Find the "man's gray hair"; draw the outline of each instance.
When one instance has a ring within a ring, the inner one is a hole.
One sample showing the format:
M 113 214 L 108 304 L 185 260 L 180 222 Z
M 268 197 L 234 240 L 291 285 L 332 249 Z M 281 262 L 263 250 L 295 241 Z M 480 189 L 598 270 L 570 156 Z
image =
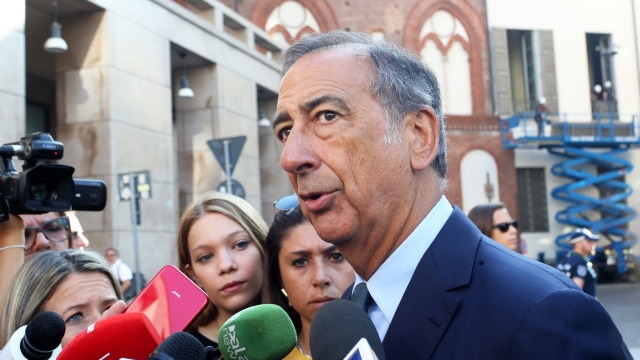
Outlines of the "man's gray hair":
M 431 166 L 435 168 L 440 178 L 444 180 L 447 171 L 446 156 L 446 135 L 439 84 L 433 71 L 423 64 L 418 56 L 393 44 L 376 39 L 364 33 L 350 32 L 336 30 L 321 34 L 316 34 L 304 37 L 287 49 L 283 56 L 281 74 L 285 75 L 296 62 L 306 54 L 316 51 L 344 46 L 352 46 L 357 50 L 363 49 L 371 59 L 373 71 L 371 85 L 371 92 L 385 110 L 386 132 L 385 142 L 390 143 L 401 141 L 399 126 L 402 120 L 407 114 L 423 110 L 425 106 L 431 107 L 436 113 L 440 126 L 438 152 Z

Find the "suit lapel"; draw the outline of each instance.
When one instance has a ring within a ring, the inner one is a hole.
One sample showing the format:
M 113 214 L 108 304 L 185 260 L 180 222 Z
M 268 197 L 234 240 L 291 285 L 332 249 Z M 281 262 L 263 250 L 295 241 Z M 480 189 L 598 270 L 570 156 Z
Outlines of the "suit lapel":
M 429 359 L 447 328 L 458 306 L 458 299 L 443 290 L 438 277 L 432 252 L 428 250 L 421 261 L 401 301 L 383 341 L 385 353 L 399 359 Z
M 343 294 L 341 298 L 342 299 L 351 301 L 351 296 L 353 291 L 353 287 L 355 283 L 352 283 Z
M 475 227 L 469 227 L 469 221 L 459 209 L 454 207 L 454 211 L 421 260 L 405 292 L 383 341 L 385 352 L 394 358 L 403 359 L 429 359 L 432 355 L 451 322 L 459 304 L 459 299 L 446 291 L 469 284 L 475 254 L 481 235 Z M 458 239 L 469 239 L 468 235 L 479 241 L 458 241 Z

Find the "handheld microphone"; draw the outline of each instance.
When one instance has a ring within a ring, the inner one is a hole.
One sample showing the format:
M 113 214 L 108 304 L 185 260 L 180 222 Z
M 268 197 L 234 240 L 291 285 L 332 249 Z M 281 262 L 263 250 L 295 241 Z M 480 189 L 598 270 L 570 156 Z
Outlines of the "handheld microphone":
M 20 328 L 14 333 L 5 347 L 0 354 L 0 360 L 46 360 L 54 357 L 62 350 L 60 345 L 66 330 L 65 322 L 59 314 L 51 311 L 46 311 L 39 314 L 28 324 Z
M 191 334 L 184 332 L 176 332 L 165 339 L 157 348 L 154 352 L 149 355 L 148 360 L 205 360 L 205 349 L 201 342 Z
M 379 360 L 385 360 L 384 350 L 375 326 L 365 312 L 352 302 L 345 300 L 335 300 L 329 302 L 318 309 L 313 318 L 310 329 L 310 350 L 314 359 L 345 359 L 357 343 L 364 337 Z
M 295 346 L 297 341 L 297 335 L 294 327 L 289 317 L 281 307 L 271 304 L 263 304 L 250 307 L 235 314 L 222 325 L 218 334 L 218 345 L 224 359 L 247 359 L 280 360 L 287 356 Z
M 367 338 L 362 338 L 352 349 L 343 360 L 379 360 L 376 355 L 374 350 L 371 347 L 366 339 Z
M 96 322 L 72 339 L 62 350 L 56 360 L 95 359 L 118 359 L 122 358 L 145 359 L 161 342 L 161 338 L 148 318 L 143 313 L 124 313 Z

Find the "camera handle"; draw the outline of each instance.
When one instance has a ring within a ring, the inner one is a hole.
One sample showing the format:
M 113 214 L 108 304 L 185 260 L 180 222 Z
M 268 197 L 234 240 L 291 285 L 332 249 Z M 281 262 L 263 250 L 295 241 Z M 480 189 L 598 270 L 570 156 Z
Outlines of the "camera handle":
M 3 222 L 9 220 L 9 215 L 10 217 L 9 210 L 9 206 L 5 199 L 1 198 L 0 199 L 0 222 Z

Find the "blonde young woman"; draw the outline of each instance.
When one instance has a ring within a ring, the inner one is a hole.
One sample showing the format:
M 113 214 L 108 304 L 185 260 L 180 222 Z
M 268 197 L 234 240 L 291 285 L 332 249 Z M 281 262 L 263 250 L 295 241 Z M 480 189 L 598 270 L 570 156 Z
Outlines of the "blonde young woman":
M 29 323 L 35 316 L 44 311 L 53 311 L 61 315 L 66 325 L 66 331 L 62 341 L 63 348 L 74 337 L 89 326 L 102 318 L 123 312 L 126 306 L 122 299 L 120 287 L 103 257 L 95 252 L 74 250 L 40 252 L 36 254 L 19 269 L 10 286 L 3 310 L 2 335 L 1 342 L 3 347 L 18 328 Z
M 236 196 L 215 192 L 207 192 L 186 209 L 181 219 L 178 232 L 177 243 L 179 255 L 179 268 L 206 292 L 210 302 L 203 312 L 196 320 L 190 330 L 204 345 L 217 347 L 218 332 L 222 324 L 238 311 L 260 303 L 263 283 L 263 265 L 265 261 L 264 242 L 268 231 L 268 227 L 257 211 L 246 201 Z

